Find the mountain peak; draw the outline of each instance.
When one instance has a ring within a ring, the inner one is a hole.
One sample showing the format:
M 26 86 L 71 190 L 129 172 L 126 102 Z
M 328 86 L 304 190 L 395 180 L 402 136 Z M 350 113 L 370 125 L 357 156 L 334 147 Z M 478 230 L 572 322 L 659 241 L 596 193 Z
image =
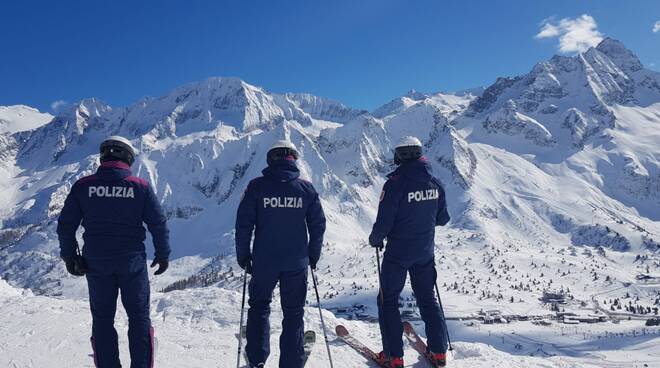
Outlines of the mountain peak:
M 57 114 L 57 116 L 68 117 L 79 117 L 86 119 L 90 117 L 98 117 L 104 113 L 112 110 L 112 108 L 101 100 L 97 98 L 92 97 L 83 99 L 76 103 L 70 105 Z
M 13 133 L 35 129 L 53 119 L 52 115 L 47 113 L 43 113 L 32 107 L 24 105 L 16 105 L 12 106 L 0 106 L 0 134 L 5 133 Z
M 411 99 L 416 101 L 420 101 L 425 99 L 429 96 L 427 94 L 420 92 L 414 89 L 411 89 L 406 93 L 404 97 L 407 97 Z
M 596 47 L 599 51 L 604 52 L 607 50 L 624 50 L 630 52 L 621 41 L 618 40 L 610 37 L 605 37 Z
M 183 96 L 181 100 L 185 100 L 193 92 L 193 94 L 197 94 L 203 91 L 213 91 L 213 94 L 235 94 L 239 91 L 250 90 L 259 90 L 260 88 L 250 84 L 237 77 L 214 76 L 200 81 L 191 82 L 176 88 L 169 92 L 168 96 Z
M 638 57 L 624 45 L 621 41 L 607 37 L 597 45 L 595 49 L 608 56 L 617 65 L 627 71 L 637 71 L 642 69 L 643 67 Z
M 225 86 L 232 88 L 238 89 L 239 88 L 254 87 L 238 77 L 234 77 L 228 76 L 230 77 L 221 76 L 223 77 L 212 77 L 208 78 L 200 83 L 210 86 L 216 86 L 220 85 Z
M 314 118 L 317 119 L 334 121 L 342 123 L 346 123 L 358 116 L 367 113 L 367 111 L 354 109 L 334 100 L 317 96 L 307 93 L 287 93 L 283 96 L 292 102 L 300 109 Z

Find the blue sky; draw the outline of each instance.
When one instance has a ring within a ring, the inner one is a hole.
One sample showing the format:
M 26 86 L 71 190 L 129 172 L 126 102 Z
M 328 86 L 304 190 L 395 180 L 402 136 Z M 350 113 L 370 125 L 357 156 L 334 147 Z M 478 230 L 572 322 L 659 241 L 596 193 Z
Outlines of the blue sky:
M 49 112 L 54 101 L 72 102 L 87 97 L 98 97 L 114 106 L 125 106 L 144 96 L 158 96 L 179 85 L 213 76 L 236 76 L 274 92 L 307 92 L 341 101 L 353 107 L 372 109 L 412 89 L 423 91 L 450 91 L 489 85 L 498 77 L 527 73 L 535 63 L 562 51 L 569 54 L 601 37 L 609 36 L 623 41 L 651 69 L 660 70 L 660 22 L 660 1 L 547 1 L 335 0 L 132 1 L 117 0 L 109 1 L 36 1 L 24 0 L 2 3 L 0 10 L 0 105 L 27 104 Z M 569 32 L 562 43 L 559 37 Z

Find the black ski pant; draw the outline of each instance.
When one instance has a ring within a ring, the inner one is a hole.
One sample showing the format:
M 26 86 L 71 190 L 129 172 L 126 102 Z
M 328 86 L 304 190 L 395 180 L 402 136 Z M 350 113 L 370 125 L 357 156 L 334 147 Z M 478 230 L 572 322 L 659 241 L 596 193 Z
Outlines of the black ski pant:
M 249 307 L 247 323 L 247 341 L 246 350 L 249 362 L 255 365 L 261 363 L 265 363 L 270 353 L 270 326 L 269 322 L 270 306 L 274 289 L 279 281 L 280 287 L 280 300 L 283 314 L 282 327 L 280 338 L 280 351 L 279 368 L 299 368 L 303 367 L 304 347 L 303 337 L 304 333 L 303 316 L 307 290 L 307 280 L 308 272 L 306 267 L 296 271 L 276 271 L 255 267 L 249 285 Z
M 402 264 L 385 256 L 382 263 L 382 280 L 383 304 L 378 294 L 379 319 L 384 353 L 392 357 L 403 357 L 403 328 L 399 308 L 399 297 L 404 287 L 408 272 L 410 274 L 412 287 L 421 316 L 425 324 L 425 330 L 428 341 L 428 348 L 435 353 L 445 353 L 447 349 L 447 328 L 436 298 L 434 290 L 437 275 L 433 257 L 413 264 Z
M 118 346 L 118 336 L 114 326 L 117 299 L 120 291 L 122 303 L 127 314 L 129 322 L 128 336 L 131 361 L 130 368 L 152 368 L 154 363 L 153 354 L 153 331 L 149 315 L 150 289 L 145 255 L 134 255 L 107 259 L 86 259 L 88 270 L 87 277 L 91 312 L 93 321 L 91 342 L 94 353 L 94 361 L 97 368 L 121 368 Z

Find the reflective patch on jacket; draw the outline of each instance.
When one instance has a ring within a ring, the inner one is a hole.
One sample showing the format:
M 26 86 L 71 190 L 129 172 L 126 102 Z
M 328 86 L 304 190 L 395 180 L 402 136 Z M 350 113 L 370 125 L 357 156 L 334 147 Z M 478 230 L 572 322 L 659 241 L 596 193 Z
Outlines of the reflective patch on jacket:
M 263 208 L 303 208 L 303 201 L 302 197 L 271 197 L 269 198 L 263 198 Z
M 88 197 L 95 197 L 118 198 L 135 198 L 134 193 L 134 187 L 114 186 L 89 186 L 88 189 Z
M 413 201 L 417 202 L 431 200 L 435 200 L 439 198 L 439 193 L 438 189 L 429 189 L 425 190 L 410 192 L 407 194 L 408 199 L 408 203 L 411 203 Z

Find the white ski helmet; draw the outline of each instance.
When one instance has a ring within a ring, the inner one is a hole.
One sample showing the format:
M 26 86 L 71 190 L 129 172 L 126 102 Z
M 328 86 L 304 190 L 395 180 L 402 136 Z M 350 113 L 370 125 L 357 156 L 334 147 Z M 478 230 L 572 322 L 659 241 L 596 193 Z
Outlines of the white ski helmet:
M 403 136 L 395 146 L 394 159 L 395 164 L 399 165 L 405 162 L 419 159 L 422 155 L 422 145 L 421 141 L 417 138 L 413 136 Z
M 290 156 L 296 160 L 299 158 L 299 154 L 294 144 L 287 140 L 278 140 L 271 147 L 267 153 L 267 162 L 270 166 L 274 161 L 284 159 Z
M 136 150 L 128 139 L 121 136 L 110 136 L 103 141 L 100 146 L 100 162 L 115 160 L 119 160 L 128 164 L 129 166 L 133 164 L 136 154 Z
M 406 147 L 422 147 L 422 145 L 421 141 L 417 138 L 413 136 L 405 136 L 400 139 L 395 147 L 395 148 Z

